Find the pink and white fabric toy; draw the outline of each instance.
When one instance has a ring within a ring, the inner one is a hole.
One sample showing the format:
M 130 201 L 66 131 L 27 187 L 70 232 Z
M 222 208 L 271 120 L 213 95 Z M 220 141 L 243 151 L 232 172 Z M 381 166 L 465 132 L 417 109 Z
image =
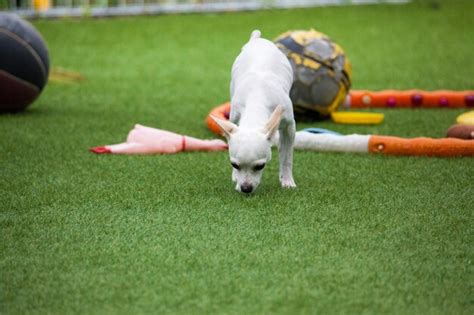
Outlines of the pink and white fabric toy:
M 223 151 L 227 150 L 227 145 L 224 141 L 216 139 L 214 140 L 205 140 L 194 138 L 189 136 L 181 135 L 168 131 L 148 127 L 137 124 L 129 133 L 127 137 L 126 142 L 117 144 L 94 147 L 90 149 L 91 152 L 99 154 L 109 153 L 116 154 L 172 154 L 187 151 Z

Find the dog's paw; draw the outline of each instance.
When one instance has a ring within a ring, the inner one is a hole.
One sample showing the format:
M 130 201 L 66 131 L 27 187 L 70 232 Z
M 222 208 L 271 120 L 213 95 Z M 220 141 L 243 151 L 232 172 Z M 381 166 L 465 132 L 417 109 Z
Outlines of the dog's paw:
M 287 178 L 283 178 L 280 180 L 282 188 L 295 188 L 296 186 L 294 179 L 291 177 Z

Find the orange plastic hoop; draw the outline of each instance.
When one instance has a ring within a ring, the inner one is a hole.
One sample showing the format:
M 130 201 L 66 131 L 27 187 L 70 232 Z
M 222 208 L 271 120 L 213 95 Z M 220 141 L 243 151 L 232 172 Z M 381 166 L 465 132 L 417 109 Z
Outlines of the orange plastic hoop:
M 411 90 L 386 90 L 380 91 L 358 90 L 352 90 L 349 95 L 347 107 L 354 108 L 447 108 L 460 108 L 469 107 L 474 108 L 474 90 L 459 91 L 443 90 L 433 91 Z M 228 119 L 230 111 L 230 102 L 227 102 L 213 109 L 208 116 L 206 120 L 208 128 L 216 134 L 221 135 L 221 131 L 215 122 L 210 118 L 210 114 L 223 119 Z
M 373 136 L 370 137 L 368 149 L 370 153 L 375 153 L 387 155 L 423 156 L 438 156 L 442 157 L 463 156 L 474 156 L 474 140 L 464 140 L 449 138 L 434 139 L 432 138 L 418 138 L 410 139 L 387 136 Z M 227 102 L 213 109 L 206 118 L 206 122 L 209 129 L 217 135 L 222 136 L 219 126 L 210 118 L 210 114 L 222 119 L 229 119 L 230 107 L 230 102 Z
M 230 109 L 230 102 L 227 102 L 211 110 L 206 119 L 206 122 L 207 126 L 211 131 L 219 136 L 222 136 L 222 133 L 218 125 L 212 120 L 210 116 L 212 115 L 218 118 L 224 119 L 227 120 L 229 119 Z

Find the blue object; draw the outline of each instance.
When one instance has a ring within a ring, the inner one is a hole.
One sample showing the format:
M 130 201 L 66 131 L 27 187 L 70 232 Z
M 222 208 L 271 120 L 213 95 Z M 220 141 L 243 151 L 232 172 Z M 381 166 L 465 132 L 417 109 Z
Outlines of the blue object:
M 337 132 L 326 129 L 320 128 L 307 128 L 302 130 L 300 131 L 303 131 L 308 132 L 316 134 L 326 134 L 339 135 L 343 135 Z

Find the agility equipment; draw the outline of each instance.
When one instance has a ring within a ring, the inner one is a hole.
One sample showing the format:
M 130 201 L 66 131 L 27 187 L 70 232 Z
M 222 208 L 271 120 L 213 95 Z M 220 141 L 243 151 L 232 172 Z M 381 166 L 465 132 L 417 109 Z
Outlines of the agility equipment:
M 335 112 L 330 114 L 334 122 L 338 123 L 351 124 L 378 124 L 382 122 L 384 118 L 384 115 L 380 113 L 344 112 Z M 206 123 L 208 128 L 214 133 L 221 136 L 221 131 L 219 127 L 209 116 L 213 115 L 218 118 L 225 119 L 229 119 L 230 109 L 230 101 L 213 108 L 206 119 Z
M 230 106 L 231 106 L 230 102 L 226 102 L 212 109 L 211 111 L 206 118 L 206 122 L 208 129 L 209 129 L 215 134 L 219 136 L 223 135 L 221 130 L 219 126 L 217 124 L 210 116 L 214 116 L 221 119 L 225 119 L 228 120 L 230 116 Z
M 49 60 L 48 51 L 45 42 L 39 33 L 31 24 L 12 14 L 0 12 L 0 112 L 17 112 L 24 109 L 34 101 L 40 94 L 47 82 L 49 70 Z
M 379 124 L 383 122 L 384 118 L 384 114 L 380 113 L 356 112 L 331 112 L 331 118 L 335 123 L 346 124 Z
M 343 107 L 350 108 L 437 108 L 455 108 L 474 107 L 474 90 L 459 91 L 445 90 L 430 91 L 416 90 L 386 90 L 380 91 L 358 90 L 352 90 L 346 99 Z
M 408 90 L 409 91 L 391 90 L 378 91 L 358 90 L 354 90 L 347 96 L 344 107 L 360 109 L 364 108 L 457 108 L 474 107 L 474 91 L 470 90 L 462 91 L 450 91 L 446 90 L 434 91 Z M 335 112 L 333 121 L 340 123 L 379 123 L 383 121 L 383 114 L 377 113 Z M 212 109 L 211 113 L 218 118 L 228 119 L 230 111 L 230 102 L 226 102 Z M 474 112 L 469 112 L 459 116 L 457 121 L 461 124 L 474 123 Z M 206 120 L 208 128 L 216 134 L 220 134 L 218 127 L 209 117 Z
M 329 118 L 330 114 L 338 109 L 338 108 L 344 101 L 351 85 L 351 78 L 352 74 L 351 65 L 343 49 L 326 35 L 313 29 L 308 30 L 298 30 L 285 32 L 277 37 L 274 41 L 276 45 L 287 57 L 293 69 L 294 78 L 290 93 L 290 97 L 293 103 L 296 116 L 303 115 L 301 116 L 316 118 Z
M 368 153 L 389 155 L 410 156 L 456 157 L 457 156 L 474 156 L 474 141 L 449 138 L 435 139 L 422 137 L 409 139 L 389 136 L 367 135 L 351 135 L 343 136 L 327 134 L 317 134 L 306 132 L 297 132 L 295 140 L 295 149 L 302 150 L 342 152 Z
M 425 137 L 413 138 L 409 139 L 389 136 L 380 136 L 372 135 L 369 140 L 368 149 L 370 153 L 384 154 L 389 155 L 423 156 L 451 157 L 462 156 L 474 156 L 474 141 L 449 138 L 434 139 Z
M 389 136 L 367 135 L 351 135 L 343 136 L 324 133 L 322 134 L 301 131 L 296 133 L 295 144 L 295 149 L 304 150 L 342 152 L 361 152 L 391 155 L 422 156 L 437 156 L 441 157 L 470 156 L 474 156 L 474 141 L 449 138 L 436 139 L 423 137 L 409 139 Z M 213 108 L 206 119 L 206 123 L 209 129 L 217 135 L 221 135 L 220 127 L 209 117 L 212 115 L 222 119 L 229 119 L 230 103 L 228 102 Z

